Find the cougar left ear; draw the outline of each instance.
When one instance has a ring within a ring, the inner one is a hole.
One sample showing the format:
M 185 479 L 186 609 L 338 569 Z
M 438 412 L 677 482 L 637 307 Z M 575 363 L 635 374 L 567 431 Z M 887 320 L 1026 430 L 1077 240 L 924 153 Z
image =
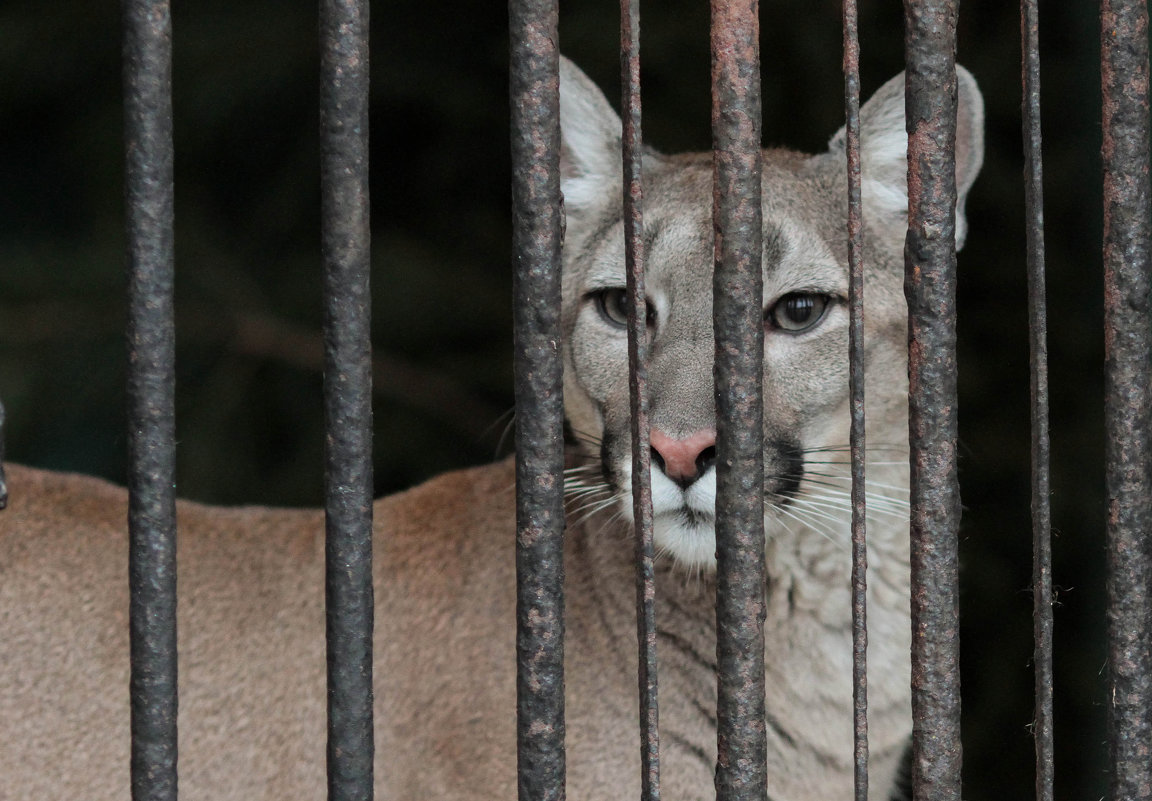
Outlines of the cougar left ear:
M 881 87 L 861 108 L 862 194 L 866 212 L 882 225 L 903 229 L 907 219 L 907 136 L 905 120 L 905 96 L 904 73 L 900 73 Z M 984 148 L 984 103 L 974 77 L 965 69 L 957 64 L 957 120 L 955 157 L 957 190 L 956 231 L 957 249 L 963 245 L 967 229 L 964 203 L 982 164 Z M 843 154 L 845 150 L 845 131 L 842 127 L 831 139 L 829 149 L 831 153 Z
M 561 55 L 560 61 L 561 183 L 567 212 L 578 210 L 605 196 L 604 186 L 607 181 L 618 190 L 621 170 L 621 121 L 599 88 L 571 61 Z

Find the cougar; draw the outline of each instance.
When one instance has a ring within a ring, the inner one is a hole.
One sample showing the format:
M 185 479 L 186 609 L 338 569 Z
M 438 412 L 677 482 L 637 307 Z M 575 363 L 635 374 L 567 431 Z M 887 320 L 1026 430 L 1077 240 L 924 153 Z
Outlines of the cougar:
M 847 293 L 845 138 L 841 130 L 820 155 L 764 151 L 764 499 L 767 548 L 765 644 L 768 796 L 776 801 L 820 801 L 851 796 L 853 774 L 849 573 Z M 566 217 L 562 314 L 565 405 L 571 438 L 565 547 L 567 760 L 568 797 L 584 801 L 637 797 L 639 756 L 619 118 L 599 90 L 570 62 L 561 64 L 562 182 Z M 510 799 L 516 795 L 514 469 L 507 461 L 442 476 L 375 504 L 375 776 L 381 799 Z M 316 799 L 325 793 L 324 525 L 320 511 L 216 507 L 179 503 L 179 764 L 181 797 L 190 801 Z M 126 493 L 102 480 L 9 466 L 9 504 L 0 521 L 0 800 L 128 798 L 129 746 Z M 715 462 L 712 307 L 712 169 L 710 153 L 669 156 L 647 151 L 643 163 L 653 505 L 655 521 L 662 792 L 673 801 L 712 798 L 716 752 L 714 572 Z M 902 293 L 906 190 L 903 76 L 880 88 L 862 109 L 869 530 L 870 799 L 890 797 L 911 729 L 905 304 Z M 982 100 L 971 75 L 959 70 L 957 245 L 965 233 L 963 202 L 982 161 Z

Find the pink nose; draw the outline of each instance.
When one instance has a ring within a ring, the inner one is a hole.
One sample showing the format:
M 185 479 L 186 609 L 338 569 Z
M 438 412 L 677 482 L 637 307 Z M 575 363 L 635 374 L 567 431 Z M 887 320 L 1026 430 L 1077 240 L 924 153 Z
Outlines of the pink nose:
M 650 432 L 650 441 L 653 458 L 667 476 L 685 489 L 701 476 L 715 460 L 716 433 L 714 429 L 702 429 L 682 439 L 674 438 L 653 427 Z

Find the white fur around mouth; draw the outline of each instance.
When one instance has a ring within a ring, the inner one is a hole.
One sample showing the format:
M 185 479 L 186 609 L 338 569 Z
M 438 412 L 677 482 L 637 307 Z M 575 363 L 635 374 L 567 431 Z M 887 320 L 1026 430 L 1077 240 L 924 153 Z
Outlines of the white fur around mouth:
M 714 517 L 710 515 L 706 516 L 683 506 L 679 511 L 659 515 L 654 517 L 653 532 L 655 548 L 659 554 L 669 556 L 679 565 L 691 570 L 714 570 L 716 563 L 716 545 Z
M 715 566 L 715 495 L 716 489 L 715 470 L 711 469 L 684 490 L 658 470 L 653 470 L 651 479 L 654 523 L 653 528 L 654 543 L 658 554 L 670 557 L 679 565 L 692 570 L 713 570 Z M 626 513 L 631 520 L 632 510 L 629 502 Z

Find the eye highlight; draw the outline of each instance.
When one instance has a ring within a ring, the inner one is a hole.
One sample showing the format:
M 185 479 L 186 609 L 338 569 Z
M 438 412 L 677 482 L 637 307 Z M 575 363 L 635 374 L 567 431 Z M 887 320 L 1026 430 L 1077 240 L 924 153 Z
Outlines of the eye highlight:
M 824 317 L 831 303 L 831 295 L 811 292 L 793 292 L 783 296 L 766 312 L 765 321 L 777 330 L 789 333 L 800 333 L 815 327 Z
M 622 287 L 613 287 L 596 291 L 591 293 L 601 317 L 614 327 L 627 328 L 627 289 Z M 646 301 L 646 325 L 650 328 L 655 326 L 656 318 L 656 310 L 650 301 Z

